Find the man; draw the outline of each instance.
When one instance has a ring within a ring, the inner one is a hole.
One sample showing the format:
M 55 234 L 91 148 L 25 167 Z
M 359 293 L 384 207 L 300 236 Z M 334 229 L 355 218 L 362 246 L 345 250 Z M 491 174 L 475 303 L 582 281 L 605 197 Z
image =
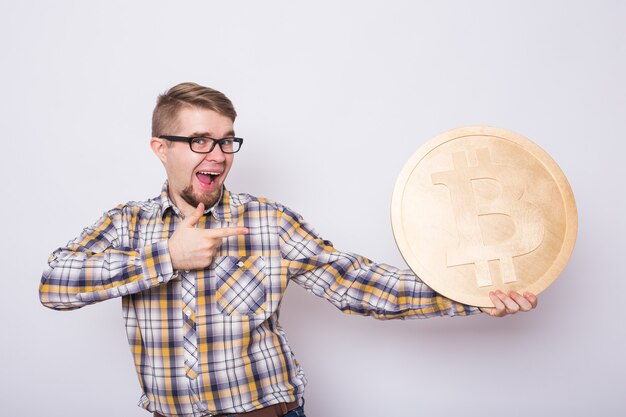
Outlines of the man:
M 40 299 L 45 306 L 56 309 L 72 309 L 121 295 L 128 338 L 143 392 L 140 405 L 158 416 L 244 415 L 251 417 L 276 416 L 305 416 L 301 406 L 306 379 L 290 349 L 278 320 L 279 306 L 289 280 L 297 282 L 311 292 L 325 298 L 346 313 L 369 315 L 382 319 L 474 314 L 481 310 L 440 297 L 409 271 L 374 263 L 361 256 L 337 251 L 330 242 L 322 239 L 298 214 L 273 201 L 230 192 L 223 186 L 243 139 L 235 137 L 233 124 L 237 115 L 231 101 L 219 92 L 193 83 L 182 83 L 159 97 L 153 115 L 151 147 L 166 169 L 167 179 L 160 196 L 144 202 L 129 202 L 113 209 L 69 244 L 54 251 L 40 285 Z M 496 316 L 534 309 L 537 301 L 533 294 L 499 293 L 490 294 L 495 307 L 483 311 Z

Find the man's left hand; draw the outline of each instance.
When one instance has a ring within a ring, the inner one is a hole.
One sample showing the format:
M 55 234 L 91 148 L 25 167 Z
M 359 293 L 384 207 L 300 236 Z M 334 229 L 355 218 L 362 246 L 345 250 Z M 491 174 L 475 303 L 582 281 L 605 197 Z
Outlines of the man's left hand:
M 524 292 L 523 296 L 516 292 L 512 291 L 505 293 L 498 289 L 497 291 L 489 293 L 490 298 L 494 305 L 494 307 L 487 308 L 483 307 L 480 308 L 481 311 L 493 317 L 502 317 L 507 315 L 514 314 L 520 311 L 526 312 L 534 309 L 537 305 L 537 296 L 528 292 Z

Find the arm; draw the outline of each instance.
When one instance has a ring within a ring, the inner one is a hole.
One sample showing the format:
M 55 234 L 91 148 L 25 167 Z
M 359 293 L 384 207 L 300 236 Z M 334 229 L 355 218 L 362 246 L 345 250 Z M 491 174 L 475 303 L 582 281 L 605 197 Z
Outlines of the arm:
M 63 310 L 75 309 L 90 304 L 112 298 L 135 293 L 169 281 L 173 277 L 174 273 L 168 252 L 168 242 L 164 240 L 138 248 L 122 247 L 120 241 L 122 236 L 129 231 L 124 221 L 123 206 L 118 207 L 104 214 L 93 226 L 86 228 L 80 236 L 52 253 L 48 260 L 48 267 L 43 273 L 39 289 L 40 300 L 44 306 L 54 309 Z M 138 227 L 139 220 L 136 213 L 132 213 L 134 224 Z
M 356 255 L 337 251 L 330 242 L 321 239 L 309 225 L 305 223 L 301 217 L 285 208 L 280 217 L 281 243 L 281 254 L 288 263 L 288 276 L 313 294 L 327 299 L 343 312 L 350 314 L 370 315 L 379 319 L 408 318 L 423 318 L 446 315 L 466 315 L 480 312 L 477 308 L 460 304 L 438 294 L 427 286 L 409 270 L 402 270 L 388 265 L 372 263 L 369 259 Z

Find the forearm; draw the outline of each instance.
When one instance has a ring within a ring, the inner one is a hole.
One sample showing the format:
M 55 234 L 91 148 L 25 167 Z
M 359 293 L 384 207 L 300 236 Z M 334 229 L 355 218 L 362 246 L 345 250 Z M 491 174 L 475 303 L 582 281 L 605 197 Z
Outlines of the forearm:
M 384 264 L 376 264 L 361 256 L 337 252 L 323 253 L 304 262 L 296 261 L 291 272 L 298 273 L 292 278 L 312 293 L 327 299 L 344 313 L 366 315 L 381 319 L 426 318 L 445 315 L 452 316 L 479 313 L 478 309 L 455 302 L 433 291 L 409 270 L 403 270 Z
M 172 278 L 173 272 L 167 249 L 167 241 L 161 241 L 136 250 L 117 249 L 111 248 L 99 253 L 84 251 L 77 252 L 71 248 L 60 248 L 50 256 L 48 268 L 44 271 L 39 289 L 40 300 L 44 306 L 60 310 L 75 309 L 90 304 L 108 299 L 139 292 L 168 281 Z

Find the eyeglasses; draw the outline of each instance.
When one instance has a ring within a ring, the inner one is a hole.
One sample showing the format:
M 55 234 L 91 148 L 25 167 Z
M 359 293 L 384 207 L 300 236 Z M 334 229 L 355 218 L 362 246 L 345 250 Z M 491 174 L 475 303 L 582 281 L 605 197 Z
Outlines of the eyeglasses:
M 223 153 L 230 154 L 235 153 L 239 151 L 243 142 L 243 138 L 231 137 L 227 137 L 219 139 L 216 139 L 208 137 L 193 137 L 171 136 L 167 136 L 163 135 L 158 137 L 169 141 L 182 142 L 187 142 L 193 152 L 206 154 L 212 152 L 217 143 Z

